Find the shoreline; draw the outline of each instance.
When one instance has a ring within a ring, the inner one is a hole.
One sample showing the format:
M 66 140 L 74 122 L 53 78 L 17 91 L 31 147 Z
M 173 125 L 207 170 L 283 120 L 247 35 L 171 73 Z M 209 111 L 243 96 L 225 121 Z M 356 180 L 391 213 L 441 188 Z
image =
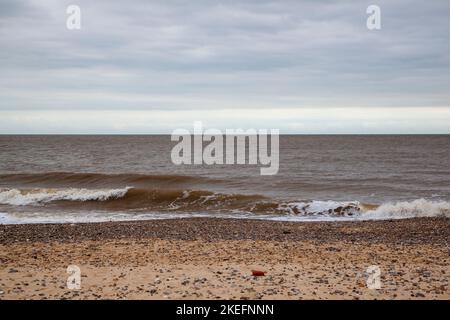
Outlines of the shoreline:
M 439 243 L 446 245 L 450 244 L 450 218 L 445 217 L 433 218 L 417 218 L 382 220 L 348 221 L 279 221 L 254 219 L 210 218 L 183 218 L 148 220 L 77 223 L 47 223 L 25 224 L 0 224 L 0 244 L 7 244 L 15 242 L 49 242 L 53 241 L 68 242 L 91 240 L 138 239 L 153 238 L 169 240 L 258 240 L 281 241 L 342 241 L 355 242 L 359 241 L 376 243 L 385 242 L 400 242 L 412 244 Z
M 0 225 L 0 299 L 446 299 L 450 299 L 449 281 L 450 277 L 449 258 L 450 218 L 424 218 L 397 220 L 337 222 L 282 222 L 255 220 L 204 218 L 187 219 L 67 224 Z M 68 265 L 78 265 L 81 271 L 81 289 L 72 291 L 66 287 Z M 381 269 L 381 289 L 370 289 L 367 285 L 368 277 L 367 268 L 374 265 Z M 265 276 L 252 277 L 252 270 L 265 271 Z

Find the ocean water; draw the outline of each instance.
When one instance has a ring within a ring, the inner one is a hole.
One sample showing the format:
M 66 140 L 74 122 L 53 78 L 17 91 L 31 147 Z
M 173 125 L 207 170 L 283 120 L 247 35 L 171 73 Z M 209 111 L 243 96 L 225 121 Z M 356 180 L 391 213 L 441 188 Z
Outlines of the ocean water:
M 334 220 L 381 219 L 445 216 L 450 217 L 450 135 L 380 135 L 280 136 L 279 171 L 275 176 L 260 176 L 260 165 L 174 165 L 170 157 L 172 148 L 176 143 L 166 136 L 9 136 L 0 136 L 0 223 L 73 222 L 201 217 L 223 217 L 286 220 Z

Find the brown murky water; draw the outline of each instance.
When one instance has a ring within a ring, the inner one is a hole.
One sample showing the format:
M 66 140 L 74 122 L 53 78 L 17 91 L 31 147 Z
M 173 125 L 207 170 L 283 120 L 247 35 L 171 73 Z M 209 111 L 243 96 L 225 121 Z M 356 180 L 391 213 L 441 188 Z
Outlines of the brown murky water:
M 350 135 L 346 136 L 280 136 L 279 174 L 272 176 L 261 176 L 258 165 L 174 165 L 170 159 L 171 149 L 177 143 L 171 141 L 169 136 L 0 136 L 0 223 L 85 221 L 142 219 L 194 216 L 224 216 L 295 220 L 318 219 L 400 218 L 405 217 L 450 215 L 450 135 L 364 136 Z

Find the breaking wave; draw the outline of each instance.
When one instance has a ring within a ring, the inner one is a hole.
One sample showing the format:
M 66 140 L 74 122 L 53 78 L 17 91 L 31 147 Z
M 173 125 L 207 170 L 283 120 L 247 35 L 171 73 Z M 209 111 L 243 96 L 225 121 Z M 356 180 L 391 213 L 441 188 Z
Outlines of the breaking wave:
M 309 217 L 329 217 L 337 219 L 342 217 L 360 219 L 394 219 L 424 217 L 450 217 L 450 203 L 446 201 L 440 201 L 421 199 L 410 201 L 387 203 L 379 205 L 361 203 L 357 201 L 322 201 L 316 200 L 306 201 L 289 201 L 275 200 L 264 196 L 258 195 L 227 194 L 201 190 L 135 188 L 131 187 L 111 189 L 63 188 L 0 189 L 0 205 L 6 205 L 16 207 L 28 207 L 45 208 L 51 206 L 52 209 L 67 209 L 85 211 L 140 212 L 170 212 L 189 213 L 189 212 L 246 214 Z
M 412 201 L 390 202 L 379 205 L 356 202 L 315 201 L 282 204 L 277 208 L 291 215 L 322 215 L 332 217 L 354 217 L 363 220 L 378 220 L 398 219 L 428 217 L 450 217 L 450 202 L 446 201 L 439 201 L 423 199 L 417 199 Z
M 130 188 L 129 187 L 121 189 L 97 189 L 99 190 L 70 188 L 68 189 L 30 189 L 26 190 L 14 189 L 0 189 L 0 204 L 5 204 L 19 206 L 43 204 L 56 201 L 104 201 L 121 198 L 127 193 Z
M 393 203 L 386 203 L 364 213 L 363 218 L 368 219 L 399 219 L 404 218 L 427 217 L 450 217 L 450 202 L 446 201 L 434 201 L 423 199 L 417 199 L 412 201 L 405 201 Z

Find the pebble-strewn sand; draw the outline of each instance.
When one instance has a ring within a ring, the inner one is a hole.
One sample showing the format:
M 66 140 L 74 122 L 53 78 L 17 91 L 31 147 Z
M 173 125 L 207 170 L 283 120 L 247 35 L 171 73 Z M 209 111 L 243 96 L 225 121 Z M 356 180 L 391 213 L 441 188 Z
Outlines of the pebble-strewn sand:
M 0 225 L 0 299 L 81 299 L 115 299 L 119 298 L 142 299 L 330 299 L 449 299 L 450 251 L 449 246 L 450 218 L 368 222 L 304 223 L 215 219 L 193 219 L 66 225 Z M 74 264 L 81 268 L 81 290 L 68 290 L 66 267 Z M 366 269 L 371 265 L 378 265 L 381 270 L 381 290 L 368 289 L 366 285 L 367 276 Z M 266 276 L 252 277 L 251 270 L 266 271 Z

